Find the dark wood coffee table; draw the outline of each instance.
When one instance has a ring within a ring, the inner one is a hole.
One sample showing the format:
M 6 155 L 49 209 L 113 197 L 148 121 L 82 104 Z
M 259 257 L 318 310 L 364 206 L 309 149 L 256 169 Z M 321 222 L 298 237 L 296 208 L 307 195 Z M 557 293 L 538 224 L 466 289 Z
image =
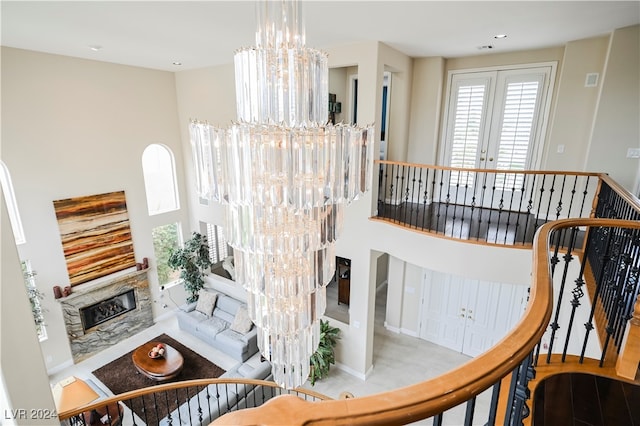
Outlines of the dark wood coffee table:
M 182 354 L 177 350 L 166 343 L 162 343 L 165 348 L 164 356 L 160 358 L 153 358 L 149 357 L 149 353 L 154 346 L 162 342 L 148 342 L 135 350 L 132 355 L 133 362 L 138 371 L 150 379 L 157 381 L 164 381 L 174 378 L 179 374 L 183 367 L 184 360 Z

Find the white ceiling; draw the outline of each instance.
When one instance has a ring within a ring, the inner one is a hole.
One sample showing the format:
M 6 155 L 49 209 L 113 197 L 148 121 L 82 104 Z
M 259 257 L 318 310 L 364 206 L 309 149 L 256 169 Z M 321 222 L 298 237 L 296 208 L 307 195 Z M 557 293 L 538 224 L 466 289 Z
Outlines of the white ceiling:
M 304 1 L 303 7 L 306 23 L 307 46 L 322 49 L 342 44 L 366 41 L 381 41 L 413 57 L 437 56 L 455 57 L 557 46 L 570 41 L 609 33 L 614 29 L 640 23 L 640 1 L 326 1 Z M 1 0 L 1 43 L 6 46 L 156 69 L 175 71 L 231 63 L 235 49 L 254 45 L 255 19 L 255 4 L 251 1 L 20 1 Z M 507 39 L 495 40 L 493 36 L 500 33 L 508 34 Z M 480 45 L 493 45 L 494 49 L 479 51 Z M 97 53 L 88 48 L 93 45 L 103 46 Z M 172 65 L 174 61 L 182 62 L 181 66 Z

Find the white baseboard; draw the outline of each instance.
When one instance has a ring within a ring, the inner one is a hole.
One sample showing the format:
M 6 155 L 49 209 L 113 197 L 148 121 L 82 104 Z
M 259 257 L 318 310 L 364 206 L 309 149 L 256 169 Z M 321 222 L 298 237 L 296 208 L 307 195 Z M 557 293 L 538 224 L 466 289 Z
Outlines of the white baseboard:
M 393 326 L 390 326 L 385 320 L 384 325 L 384 326 L 387 330 L 397 334 L 399 334 L 401 333 L 401 329 Z
M 403 328 L 401 328 L 400 331 L 402 334 L 414 337 L 419 337 L 417 332 L 415 331 Z
M 73 359 L 69 359 L 61 364 L 54 366 L 50 368 L 47 368 L 47 374 L 50 376 L 54 375 L 60 372 L 65 369 L 74 365 Z
M 370 374 L 371 374 L 373 367 L 372 365 L 367 372 L 363 374 L 354 370 L 351 368 L 343 364 L 336 362 L 334 366 L 339 369 L 361 380 L 365 381 Z

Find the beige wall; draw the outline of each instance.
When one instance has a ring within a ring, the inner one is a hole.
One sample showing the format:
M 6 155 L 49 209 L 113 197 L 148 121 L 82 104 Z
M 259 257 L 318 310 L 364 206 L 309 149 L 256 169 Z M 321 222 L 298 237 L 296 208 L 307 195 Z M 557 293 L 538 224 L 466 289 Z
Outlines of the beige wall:
M 2 158 L 11 173 L 27 241 L 18 247 L 20 258 L 30 260 L 36 275 L 37 286 L 45 295 L 43 302 L 49 338 L 41 344 L 47 368 L 51 369 L 72 362 L 60 305 L 54 299 L 52 289 L 54 285 L 67 286 L 69 282 L 53 205 L 54 200 L 121 190 L 125 190 L 136 260 L 149 257 L 151 266 L 150 275 L 154 300 L 159 298 L 151 233 L 152 227 L 171 222 L 182 222 L 185 232 L 189 232 L 186 191 L 183 176 L 181 136 L 178 126 L 174 77 L 171 73 L 2 47 Z M 151 143 L 163 143 L 175 154 L 182 211 L 148 216 L 141 164 L 142 151 Z M 34 323 L 26 322 L 15 325 L 31 334 Z M 166 312 L 158 302 L 154 307 L 155 316 Z M 12 284 L 2 281 L 3 288 Z
M 546 153 L 545 169 L 552 170 L 583 170 L 591 130 L 591 126 L 586 124 L 593 121 L 599 91 L 598 87 L 585 87 L 585 81 L 587 73 L 598 73 L 602 76 L 609 40 L 609 36 L 571 42 L 566 45 L 561 69 L 559 73 L 559 82 L 555 96 L 556 101 L 553 113 L 553 118 Z M 562 144 L 565 152 L 559 153 L 558 148 Z
M 436 159 L 440 128 L 440 118 L 443 95 L 443 83 L 445 79 L 445 59 L 440 57 L 433 57 L 429 58 L 414 58 L 414 67 L 410 116 L 410 122 L 409 143 L 407 161 L 412 163 L 425 164 L 436 164 Z
M 5 205 L 4 198 L 0 195 L 1 262 L 2 260 L 0 295 L 0 355 L 0 393 L 6 392 L 0 400 L 1 414 L 4 424 L 35 425 L 46 425 L 55 423 L 55 406 L 48 382 L 44 363 L 33 321 L 29 300 L 25 291 L 23 278 L 15 243 Z M 54 417 L 34 415 L 33 410 L 42 410 L 35 413 L 54 413 Z M 25 411 L 14 412 L 10 409 L 21 409 Z
M 633 191 L 639 173 L 640 159 L 626 158 L 627 148 L 640 148 L 640 25 L 616 30 L 612 35 L 595 118 L 585 166 L 587 170 L 603 171 L 609 174 L 629 191 Z

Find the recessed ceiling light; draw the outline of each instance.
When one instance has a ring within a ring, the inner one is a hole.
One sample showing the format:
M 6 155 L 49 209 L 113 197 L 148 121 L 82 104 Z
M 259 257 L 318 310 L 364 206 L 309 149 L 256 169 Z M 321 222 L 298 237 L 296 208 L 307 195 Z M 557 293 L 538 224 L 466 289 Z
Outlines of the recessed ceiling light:
M 505 34 L 498 34 L 493 37 L 496 39 L 502 39 L 507 38 L 507 35 Z
M 173 61 L 172 64 L 176 66 L 181 66 L 182 64 L 182 62 L 178 61 Z
M 102 49 L 102 46 L 98 45 L 88 45 L 89 49 L 96 52 Z

